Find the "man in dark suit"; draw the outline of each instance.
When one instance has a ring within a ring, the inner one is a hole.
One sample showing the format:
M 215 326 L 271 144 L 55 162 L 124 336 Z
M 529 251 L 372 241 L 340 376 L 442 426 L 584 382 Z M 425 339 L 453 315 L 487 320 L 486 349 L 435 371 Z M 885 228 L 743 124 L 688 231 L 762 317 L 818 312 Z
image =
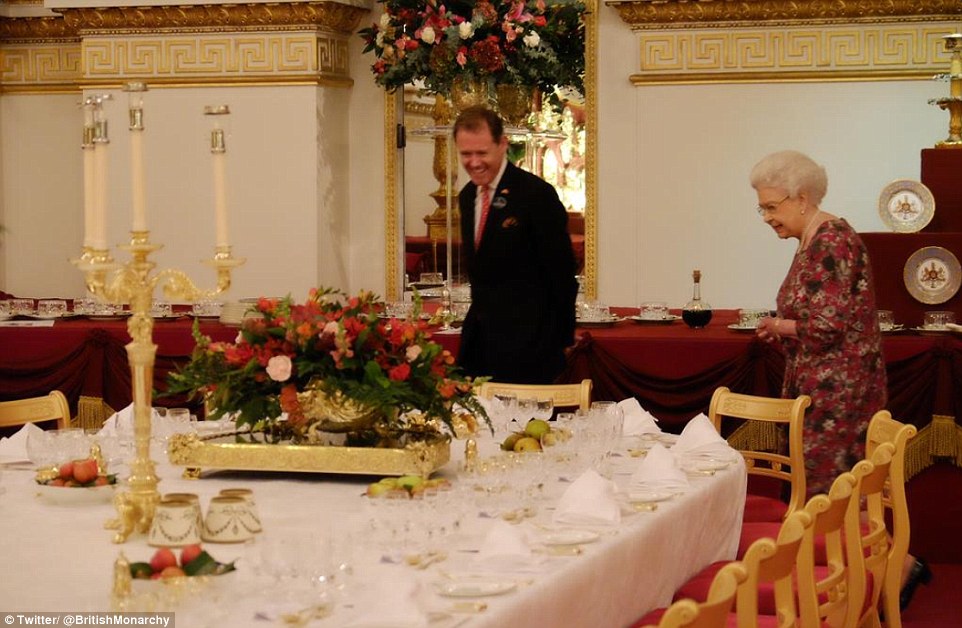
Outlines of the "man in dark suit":
M 489 376 L 496 381 L 519 383 L 552 383 L 561 372 L 565 363 L 564 349 L 574 343 L 576 286 L 576 264 L 567 228 L 567 214 L 553 187 L 538 177 L 511 164 L 506 157 L 508 144 L 499 115 L 482 106 L 465 109 L 455 121 L 453 132 L 460 162 L 472 180 L 460 191 L 461 233 L 471 287 L 472 303 L 463 326 L 458 362 L 470 376 Z

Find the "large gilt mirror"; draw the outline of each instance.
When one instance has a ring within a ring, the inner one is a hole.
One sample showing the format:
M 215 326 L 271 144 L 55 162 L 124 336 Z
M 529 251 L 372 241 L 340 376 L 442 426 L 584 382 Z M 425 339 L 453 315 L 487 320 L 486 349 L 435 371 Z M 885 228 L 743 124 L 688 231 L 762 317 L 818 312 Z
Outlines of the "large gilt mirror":
M 450 104 L 443 98 L 425 94 L 413 84 L 406 88 L 386 93 L 384 125 L 386 163 L 385 210 L 385 299 L 400 300 L 407 280 L 416 281 L 423 272 L 439 272 L 456 283 L 464 277 L 465 271 L 460 260 L 457 232 L 457 194 L 468 178 L 460 169 L 450 132 Z M 580 268 L 582 290 L 589 299 L 596 294 L 596 62 L 597 2 L 588 0 L 585 18 L 585 94 L 560 94 L 569 105 L 560 110 L 536 103 L 524 126 L 535 133 L 509 135 L 513 145 L 509 155 L 517 164 L 540 175 L 554 185 L 569 212 L 569 230 Z

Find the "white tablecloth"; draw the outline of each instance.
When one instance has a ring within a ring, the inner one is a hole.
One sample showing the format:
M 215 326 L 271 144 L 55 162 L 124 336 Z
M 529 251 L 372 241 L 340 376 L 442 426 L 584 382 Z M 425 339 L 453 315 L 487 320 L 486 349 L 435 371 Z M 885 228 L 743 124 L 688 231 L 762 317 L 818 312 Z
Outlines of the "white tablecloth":
M 180 469 L 159 463 L 160 491 L 199 493 L 203 506 L 224 487 L 252 487 L 265 531 L 249 544 L 205 544 L 205 549 L 222 562 L 237 560 L 238 571 L 213 579 L 208 589 L 176 609 L 178 628 L 197 626 L 267 626 L 272 622 L 254 618 L 259 610 L 269 618 L 277 608 L 292 604 L 285 591 L 295 587 L 284 581 L 268 586 L 253 575 L 283 540 L 319 556 L 332 550 L 354 567 L 342 590 L 330 591 L 335 613 L 310 625 L 346 626 L 370 609 L 364 595 L 402 583 L 417 586 L 417 603 L 426 611 L 450 611 L 458 601 L 439 596 L 433 586 L 448 574 L 469 571 L 491 519 L 470 514 L 460 530 L 437 543 L 447 551 L 447 559 L 424 570 L 381 561 L 382 551 L 371 544 L 371 510 L 362 494 L 371 478 L 315 475 L 216 473 L 198 480 L 181 479 Z M 598 529 L 600 540 L 582 545 L 582 554 L 570 556 L 542 555 L 518 573 L 496 576 L 519 584 L 513 592 L 482 598 L 488 609 L 476 614 L 453 613 L 448 621 L 436 620 L 431 626 L 617 627 L 626 625 L 650 609 L 668 603 L 675 588 L 707 563 L 735 556 L 746 488 L 746 472 L 740 456 L 736 463 L 712 476 L 694 476 L 689 492 L 662 503 L 655 512 L 627 511 L 618 527 Z M 0 611 L 109 611 L 113 564 L 122 550 L 130 561 L 146 561 L 154 552 L 143 535 L 135 535 L 122 545 L 114 545 L 103 523 L 115 514 L 110 503 L 78 506 L 51 505 L 38 496 L 30 470 L 7 467 L 0 476 L 0 575 Z M 616 482 L 625 482 L 636 460 L 625 455 L 614 458 Z M 550 521 L 550 507 L 546 505 L 528 525 L 542 525 Z M 442 471 L 456 481 L 456 461 Z M 451 445 L 457 459 L 464 444 L 457 440 Z M 137 582 L 137 591 L 162 584 Z

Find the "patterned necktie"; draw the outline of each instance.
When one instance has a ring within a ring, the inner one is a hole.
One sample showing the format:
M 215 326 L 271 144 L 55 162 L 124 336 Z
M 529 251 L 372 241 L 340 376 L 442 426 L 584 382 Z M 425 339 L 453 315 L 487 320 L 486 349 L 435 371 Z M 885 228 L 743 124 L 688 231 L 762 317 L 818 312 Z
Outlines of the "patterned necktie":
M 478 225 L 475 237 L 475 246 L 477 250 L 480 243 L 491 204 L 490 187 L 486 185 L 481 188 L 482 200 L 482 208 Z

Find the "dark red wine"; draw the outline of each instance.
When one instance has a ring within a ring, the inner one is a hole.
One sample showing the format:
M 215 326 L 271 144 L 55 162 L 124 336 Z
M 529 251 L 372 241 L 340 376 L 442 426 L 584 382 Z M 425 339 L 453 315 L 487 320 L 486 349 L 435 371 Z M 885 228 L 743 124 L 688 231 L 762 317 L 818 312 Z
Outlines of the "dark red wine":
M 682 309 L 682 318 L 687 325 L 692 328 L 701 328 L 707 326 L 712 317 L 712 310 L 708 309 L 698 310 L 692 310 Z

